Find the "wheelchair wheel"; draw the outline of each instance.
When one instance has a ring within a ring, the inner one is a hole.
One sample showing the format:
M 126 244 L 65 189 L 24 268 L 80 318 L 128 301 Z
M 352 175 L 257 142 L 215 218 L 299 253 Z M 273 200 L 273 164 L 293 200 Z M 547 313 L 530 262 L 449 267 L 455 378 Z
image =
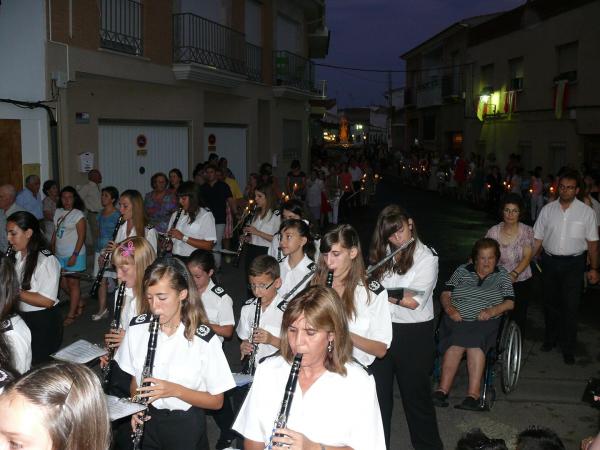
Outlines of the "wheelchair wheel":
M 501 341 L 501 353 L 500 357 L 501 365 L 501 380 L 503 392 L 507 394 L 513 391 L 517 384 L 520 372 L 522 347 L 522 338 L 519 326 L 513 321 L 509 321 L 504 328 Z

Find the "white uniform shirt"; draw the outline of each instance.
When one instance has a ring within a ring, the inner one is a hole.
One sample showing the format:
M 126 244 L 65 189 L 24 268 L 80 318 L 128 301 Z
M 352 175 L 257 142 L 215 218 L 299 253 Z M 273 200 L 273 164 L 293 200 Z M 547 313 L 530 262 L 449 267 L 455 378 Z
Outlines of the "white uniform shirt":
M 278 294 L 272 301 L 266 309 L 263 306 L 260 317 L 259 327 L 267 331 L 277 338 L 280 336 L 282 319 L 285 307 L 280 307 L 282 300 Z M 239 322 L 236 329 L 237 336 L 243 340 L 249 340 L 252 331 L 252 327 L 256 308 L 256 298 L 250 298 L 241 309 Z M 272 345 L 266 344 L 258 344 L 258 348 L 256 354 L 257 363 L 262 358 L 275 353 L 278 349 Z
M 58 259 L 48 251 L 44 250 L 39 253 L 36 267 L 32 275 L 30 283 L 30 292 L 38 293 L 57 304 L 58 302 L 58 293 L 61 268 Z M 19 279 L 22 284 L 25 262 L 21 255 L 21 252 L 17 252 L 15 268 Z M 31 305 L 20 300 L 19 305 L 19 310 L 26 312 L 45 310 L 46 308 Z
M 214 324 L 220 326 L 234 325 L 235 323 L 233 308 L 233 302 L 231 298 L 221 286 L 217 286 L 212 280 L 209 280 L 209 284 L 201 296 L 202 303 L 207 314 L 208 318 L 210 324 Z M 218 336 L 222 343 L 224 339 L 222 336 Z
M 79 221 L 83 219 L 85 220 L 83 212 L 77 209 L 73 209 L 69 212 L 61 208 L 57 208 L 54 217 L 54 221 L 56 237 L 55 246 L 56 255 L 60 257 L 70 256 L 74 252 L 78 237 L 76 226 Z M 84 255 L 86 252 L 85 245 L 83 245 L 79 253 Z
M 575 198 L 566 211 L 562 210 L 559 200 L 552 201 L 543 207 L 534 225 L 534 238 L 543 241 L 542 246 L 548 254 L 565 256 L 580 254 L 587 250 L 587 241 L 598 241 L 598 227 L 593 209 Z
M 438 256 L 429 248 L 419 241 L 417 243 L 413 258 L 413 265 L 406 273 L 401 275 L 394 272 L 386 272 L 381 280 L 381 284 L 387 289 L 397 289 L 404 288 L 419 293 L 413 297 L 418 304 L 417 308 L 413 310 L 388 302 L 392 320 L 395 323 L 417 323 L 429 321 L 434 318 L 433 291 L 436 285 L 438 273 Z
M 371 281 L 368 289 L 359 284 L 355 290 L 354 297 L 354 301 L 356 312 L 355 317 L 349 321 L 349 331 L 363 337 L 384 343 L 389 349 L 392 339 L 392 329 L 390 312 L 388 306 L 388 298 L 387 291 L 377 282 Z M 353 347 L 353 355 L 362 365 L 369 366 L 375 360 L 375 356 Z M 370 299 L 370 303 L 366 304 L 368 299 Z
M 289 429 L 302 433 L 309 439 L 327 446 L 348 446 L 356 450 L 384 450 L 386 446 L 374 380 L 364 369 L 353 363 L 346 364 L 347 375 L 343 376 L 326 370 L 304 394 L 299 383 L 297 383 L 287 424 Z M 232 427 L 246 438 L 258 442 L 268 443 L 272 433 L 273 425 L 280 408 L 291 366 L 280 355 L 266 360 L 258 366 L 251 389 Z
M 255 228 L 260 231 L 274 236 L 278 232 L 281 222 L 281 218 L 280 213 L 277 209 L 273 211 L 268 211 L 264 218 L 260 218 L 260 214 L 257 214 L 251 224 Z M 250 243 L 254 245 L 267 247 L 271 247 L 271 241 L 255 235 L 251 235 L 251 239 Z
M 289 264 L 289 258 L 287 257 L 279 264 L 280 268 L 280 275 L 283 282 L 281 287 L 278 291 L 278 295 L 282 298 L 292 289 L 310 272 L 312 267 L 315 267 L 315 264 L 308 256 L 304 255 L 303 259 L 292 269 Z M 296 295 L 307 286 L 311 278 L 308 278 L 303 284 L 296 289 L 294 295 Z
M 212 395 L 218 395 L 236 386 L 227 361 L 221 347 L 221 342 L 211 330 L 205 326 L 199 327 L 192 340 L 188 341 L 184 335 L 184 325 L 181 323 L 173 335 L 168 336 L 159 330 L 152 374 L 154 378 L 170 381 L 196 391 L 208 392 Z M 148 346 L 150 315 L 142 315 L 134 318 L 116 354 L 115 358 L 121 369 L 135 377 L 139 387 L 141 383 L 141 378 Z M 188 410 L 192 405 L 177 398 L 171 397 L 156 400 L 152 405 L 159 409 L 180 410 Z
M 132 288 L 125 287 L 125 291 L 123 301 L 121 309 L 120 328 L 127 330 L 129 327 L 130 322 L 134 317 L 138 315 L 137 306 L 137 302 Z M 118 289 L 116 289 L 114 295 L 114 306 L 116 309 L 116 303 L 118 295 Z
M 30 330 L 22 318 L 17 314 L 0 323 L 0 333 L 3 333 L 11 352 L 12 360 L 15 368 L 21 375 L 30 369 L 32 357 L 31 340 L 31 334 Z
M 119 228 L 116 237 L 115 242 L 119 243 L 128 238 L 137 236 L 136 232 L 135 227 L 132 227 L 131 232 L 127 236 L 127 224 L 125 220 Z M 144 231 L 145 231 L 144 236 L 148 241 L 155 251 L 157 251 L 157 235 L 155 229 L 146 227 Z
M 186 236 L 191 238 L 215 242 L 217 241 L 216 233 L 215 220 L 212 212 L 204 208 L 199 208 L 198 212 L 194 221 L 189 224 L 189 215 L 184 211 L 179 218 L 175 228 L 180 231 Z M 173 239 L 173 255 L 189 256 L 196 248 L 178 239 Z M 171 216 L 167 229 L 171 229 L 177 212 L 176 210 Z

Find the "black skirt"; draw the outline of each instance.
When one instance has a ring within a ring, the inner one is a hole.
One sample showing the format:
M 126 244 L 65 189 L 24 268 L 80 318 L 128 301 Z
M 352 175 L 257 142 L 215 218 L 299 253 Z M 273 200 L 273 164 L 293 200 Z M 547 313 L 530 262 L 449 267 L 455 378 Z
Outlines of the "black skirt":
M 439 345 L 439 351 L 443 354 L 450 346 L 456 346 L 466 348 L 479 348 L 485 353 L 496 345 L 497 336 L 500 323 L 500 318 L 492 319 L 485 321 L 467 321 L 455 322 L 449 316 L 444 315 L 440 328 L 439 333 L 440 340 Z

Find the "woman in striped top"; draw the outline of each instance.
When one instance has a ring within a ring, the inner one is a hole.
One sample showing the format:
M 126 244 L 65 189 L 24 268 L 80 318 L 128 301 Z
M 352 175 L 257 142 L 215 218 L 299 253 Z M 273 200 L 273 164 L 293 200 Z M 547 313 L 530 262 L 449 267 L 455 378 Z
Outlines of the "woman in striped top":
M 469 380 L 467 397 L 456 407 L 460 409 L 479 410 L 480 386 L 485 364 L 485 353 L 495 345 L 501 314 L 514 308 L 514 295 L 511 277 L 505 269 L 497 265 L 500 258 L 500 249 L 497 241 L 490 238 L 483 238 L 476 242 L 472 251 L 472 263 L 462 265 L 454 272 L 441 295 L 441 303 L 445 312 L 440 329 L 440 351 L 443 355 L 442 370 L 439 386 L 433 394 L 434 405 L 443 407 L 448 406 L 447 398 L 462 358 L 466 351 Z

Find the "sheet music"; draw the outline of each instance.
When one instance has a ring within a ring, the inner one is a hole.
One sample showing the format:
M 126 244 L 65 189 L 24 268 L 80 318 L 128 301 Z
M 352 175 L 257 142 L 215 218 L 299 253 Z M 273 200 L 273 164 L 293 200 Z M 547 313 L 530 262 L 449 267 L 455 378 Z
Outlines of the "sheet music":
M 245 386 L 246 385 L 252 383 L 253 379 L 253 376 L 251 375 L 239 373 L 232 373 L 233 377 L 237 387 Z
M 83 339 L 81 339 L 51 355 L 55 359 L 70 362 L 84 364 L 109 353 L 106 350 Z
M 114 421 L 122 418 L 130 416 L 146 409 L 145 405 L 138 403 L 132 402 L 128 399 L 115 397 L 116 396 L 105 395 L 110 421 Z

